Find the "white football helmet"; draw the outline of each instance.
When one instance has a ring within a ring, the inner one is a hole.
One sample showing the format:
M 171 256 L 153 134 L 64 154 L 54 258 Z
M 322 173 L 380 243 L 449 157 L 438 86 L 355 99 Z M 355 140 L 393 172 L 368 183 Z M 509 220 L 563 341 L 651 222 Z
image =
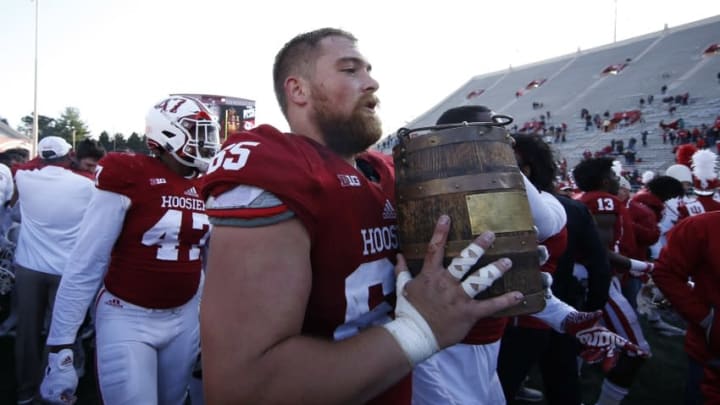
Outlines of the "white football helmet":
M 185 96 L 171 96 L 155 104 L 146 116 L 146 134 L 149 146 L 153 148 L 159 148 L 171 154 L 177 161 L 186 166 L 195 168 L 202 172 L 206 171 L 211 159 L 219 149 L 219 127 L 217 119 L 202 102 L 194 98 Z

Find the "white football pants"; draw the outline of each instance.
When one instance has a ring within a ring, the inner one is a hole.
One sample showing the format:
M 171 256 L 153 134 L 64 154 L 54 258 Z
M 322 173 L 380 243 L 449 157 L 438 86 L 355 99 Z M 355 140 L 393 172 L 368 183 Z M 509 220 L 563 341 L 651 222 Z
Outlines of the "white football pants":
M 482 404 L 502 405 L 506 403 L 501 385 L 496 371 L 500 345 L 500 340 L 492 343 L 483 345 L 457 344 L 444 349 L 422 362 L 416 365 L 412 372 L 412 405 L 430 405 L 445 404 L 449 405 Z
M 96 304 L 96 362 L 100 391 L 105 405 L 135 405 L 144 404 L 183 405 L 191 377 L 191 370 L 199 350 L 199 306 L 202 283 L 195 296 L 184 305 L 170 309 L 148 309 L 124 301 L 103 288 L 100 292 Z

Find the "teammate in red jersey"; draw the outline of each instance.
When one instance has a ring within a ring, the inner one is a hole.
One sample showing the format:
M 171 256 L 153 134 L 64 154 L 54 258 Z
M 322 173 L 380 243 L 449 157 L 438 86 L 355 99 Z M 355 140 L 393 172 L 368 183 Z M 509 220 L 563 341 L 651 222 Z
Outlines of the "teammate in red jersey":
M 720 227 L 720 212 L 710 212 L 688 218 L 675 225 L 668 234 L 668 241 L 656 262 L 653 279 L 675 310 L 681 314 L 688 324 L 685 347 L 689 360 L 686 400 L 686 404 L 715 404 L 720 402 L 720 256 L 714 251 L 720 244 L 717 231 Z M 701 391 L 703 398 L 699 398 Z
M 155 156 L 111 153 L 101 160 L 96 171 L 96 190 L 82 223 L 80 235 L 66 267 L 66 271 L 59 288 L 47 343 L 50 349 L 48 368 L 41 387 L 41 395 L 48 401 L 72 403 L 77 380 L 71 363 L 67 365 L 73 354 L 67 347 L 75 338 L 90 302 L 96 295 L 96 343 L 98 383 L 105 404 L 136 403 L 182 404 L 185 398 L 193 364 L 199 349 L 199 305 L 202 270 L 201 252 L 209 234 L 209 224 L 199 192 L 198 174 L 206 169 L 211 156 L 217 151 L 218 125 L 206 107 L 194 98 L 172 96 L 161 101 L 151 108 L 146 119 L 148 143 Z
M 338 29 L 326 28 L 296 36 L 277 54 L 273 73 L 276 97 L 293 133 L 285 134 L 267 125 L 231 136 L 213 162 L 203 184 L 203 195 L 208 197 L 208 214 L 214 227 L 201 318 L 203 346 L 203 381 L 207 400 L 214 403 L 358 403 L 410 404 L 409 374 L 413 365 L 463 338 L 475 321 L 518 302 L 523 294 L 512 293 L 480 302 L 471 298 L 511 266 L 504 258 L 470 275 L 471 281 L 460 282 L 456 274 L 441 267 L 450 219 L 442 215 L 433 234 L 422 271 L 412 281 L 402 256 L 396 256 L 398 247 L 393 168 L 387 156 L 365 152 L 382 134 L 376 112 L 378 83 L 370 74 L 370 64 L 358 50 L 354 36 Z M 494 236 L 488 232 L 477 238 L 455 262 L 465 273 L 491 244 Z M 397 281 L 391 263 L 397 258 Z M 397 299 L 394 315 L 392 301 Z
M 643 334 L 635 311 L 623 295 L 619 275 L 626 273 L 636 277 L 647 277 L 652 270 L 652 264 L 647 262 L 626 257 L 620 252 L 633 252 L 635 240 L 629 213 L 623 202 L 616 196 L 619 188 L 619 178 L 613 170 L 613 158 L 602 157 L 584 160 L 573 169 L 573 176 L 577 185 L 584 193 L 577 198 L 586 205 L 595 218 L 600 236 L 608 248 L 609 262 L 617 274 L 612 277 L 607 303 L 604 308 L 604 318 L 606 326 L 611 330 L 626 338 L 637 345 L 646 353 L 650 353 L 650 348 Z M 623 353 L 617 365 L 607 375 L 602 387 L 599 403 L 608 404 L 619 404 L 627 394 L 640 366 L 644 363 L 644 357 Z

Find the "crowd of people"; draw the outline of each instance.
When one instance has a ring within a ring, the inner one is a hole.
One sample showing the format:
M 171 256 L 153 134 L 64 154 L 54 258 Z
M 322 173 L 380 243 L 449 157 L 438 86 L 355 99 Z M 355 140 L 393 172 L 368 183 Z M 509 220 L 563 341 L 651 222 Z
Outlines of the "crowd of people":
M 86 367 L 82 363 L 84 328 L 94 331 L 96 384 L 106 404 L 263 403 L 498 404 L 529 396 L 524 382 L 535 364 L 543 377 L 545 401 L 550 404 L 581 404 L 578 360 L 600 364 L 605 377 L 596 404 L 621 404 L 653 350 L 643 336 L 636 301 L 649 290 L 654 294 L 646 313 L 654 331 L 684 336 L 685 331 L 664 321 L 653 305 L 665 299 L 685 319 L 689 370 L 686 399 L 688 404 L 720 402 L 720 326 L 717 259 L 711 253 L 713 227 L 720 223 L 717 170 L 717 155 L 700 149 L 665 173 L 648 176 L 643 188 L 632 196 L 612 156 L 589 157 L 571 169 L 558 166 L 550 144 L 539 134 L 515 132 L 511 143 L 534 227 L 545 309 L 533 314 L 509 317 L 495 315 L 526 300 L 522 291 L 508 291 L 493 297 L 475 298 L 514 267 L 510 258 L 499 258 L 481 266 L 476 264 L 495 242 L 494 229 L 485 229 L 454 258 L 446 258 L 446 245 L 452 224 L 463 219 L 441 213 L 436 220 L 419 273 L 411 275 L 399 241 L 394 166 L 391 157 L 371 149 L 383 133 L 376 113 L 378 84 L 353 34 L 331 27 L 294 36 L 277 54 L 273 68 L 274 92 L 291 131 L 286 134 L 269 125 L 231 134 L 221 147 L 217 119 L 199 100 L 184 96 L 169 96 L 152 105 L 145 119 L 150 155 L 105 152 L 89 139 L 73 149 L 63 138 L 48 136 L 39 141 L 37 158 L 10 151 L 0 156 L 9 169 L 0 173 L 5 249 L 13 251 L 11 313 L 3 326 L 15 322 L 17 403 L 84 403 L 76 389 Z M 461 106 L 445 111 L 436 124 L 493 123 L 493 112 L 482 106 Z M 202 379 L 203 393 L 191 396 L 194 376 Z M 573 183 L 560 183 L 562 170 Z

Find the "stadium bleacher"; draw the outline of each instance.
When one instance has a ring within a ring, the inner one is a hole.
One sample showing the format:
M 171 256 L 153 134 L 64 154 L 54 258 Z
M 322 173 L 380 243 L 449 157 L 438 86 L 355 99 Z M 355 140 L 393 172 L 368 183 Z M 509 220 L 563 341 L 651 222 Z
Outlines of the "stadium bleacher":
M 662 143 L 660 123 L 682 118 L 687 128 L 699 127 L 702 123 L 712 126 L 720 111 L 720 52 L 705 52 L 720 41 L 720 15 L 607 45 L 522 66 L 476 76 L 447 97 L 406 125 L 409 129 L 433 125 L 442 112 L 452 107 L 471 104 L 486 105 L 498 113 L 513 116 L 518 127 L 550 111 L 550 118 L 546 120 L 546 127 L 567 124 L 567 143 L 552 143 L 560 158 L 566 158 L 570 169 L 582 158 L 583 150 L 598 151 L 610 144 L 611 139 L 622 139 L 626 145 L 631 136 L 637 139 L 637 163 L 625 167 L 629 170 L 636 169 L 641 173 L 646 170 L 660 171 L 673 163 L 672 145 Z M 606 133 L 594 127 L 585 132 L 585 121 L 579 114 L 584 107 L 591 115 L 640 109 L 643 119 L 629 126 L 620 126 Z M 689 93 L 687 105 L 672 104 L 677 109 L 671 114 L 669 110 L 671 105 L 662 101 L 664 97 Z M 385 153 L 391 153 L 395 135 L 391 134 L 376 146 Z M 640 140 L 642 131 L 648 131 L 647 146 L 642 146 Z M 651 104 L 646 101 L 651 94 L 654 99 Z M 665 95 L 660 91 L 666 86 Z

